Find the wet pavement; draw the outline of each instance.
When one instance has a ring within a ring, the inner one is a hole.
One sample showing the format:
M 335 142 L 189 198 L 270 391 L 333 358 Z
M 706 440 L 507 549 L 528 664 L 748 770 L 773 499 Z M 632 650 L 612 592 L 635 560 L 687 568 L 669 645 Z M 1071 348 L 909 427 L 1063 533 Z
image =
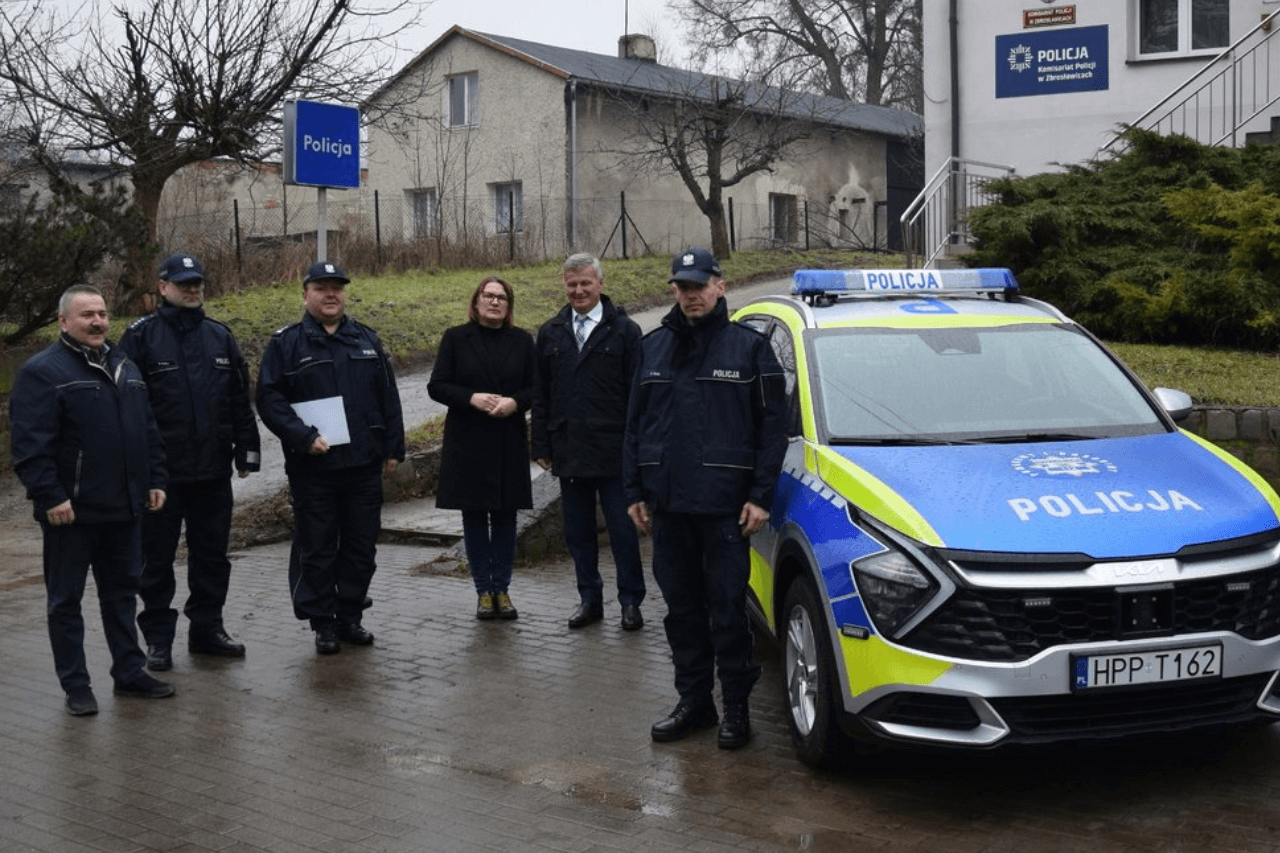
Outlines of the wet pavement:
M 719 751 L 712 728 L 674 744 L 653 744 L 647 728 L 674 704 L 657 592 L 645 603 L 646 628 L 622 633 L 614 602 L 605 622 L 571 633 L 564 625 L 574 601 L 572 567 L 563 560 L 518 568 L 511 593 L 522 614 L 516 622 L 476 622 L 471 581 L 459 571 L 433 569 L 418 546 L 382 545 L 366 624 L 377 636 L 376 645 L 318 657 L 309 631 L 289 611 L 285 575 L 287 544 L 235 553 L 228 629 L 249 647 L 243 661 L 190 656 L 179 638 L 171 679 L 179 695 L 162 701 L 112 697 L 104 641 L 90 593 L 86 647 L 101 710 L 96 717 L 74 718 L 64 712 L 44 628 L 42 587 L 31 572 L 0 587 L 0 619 L 7 629 L 0 658 L 0 851 L 756 851 L 868 849 L 902 851 L 1280 851 L 1280 731 L 1272 728 L 1122 746 L 1087 746 L 996 754 L 894 754 L 856 759 L 841 773 L 814 772 L 793 758 L 780 705 L 782 688 L 772 644 L 757 644 L 766 671 L 753 699 L 754 740 L 740 752 Z

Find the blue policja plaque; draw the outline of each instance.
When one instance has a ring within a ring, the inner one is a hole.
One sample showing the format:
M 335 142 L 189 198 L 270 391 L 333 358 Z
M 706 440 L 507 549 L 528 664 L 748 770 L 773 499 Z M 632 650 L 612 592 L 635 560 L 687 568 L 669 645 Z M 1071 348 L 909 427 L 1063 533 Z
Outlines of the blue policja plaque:
M 996 36 L 996 98 L 1003 98 L 1102 90 L 1109 89 L 1109 74 L 1108 29 L 1106 25 Z
M 284 179 L 286 183 L 308 186 L 335 188 L 358 188 L 360 176 L 359 123 L 360 115 L 358 108 L 304 101 L 289 101 L 284 106 Z

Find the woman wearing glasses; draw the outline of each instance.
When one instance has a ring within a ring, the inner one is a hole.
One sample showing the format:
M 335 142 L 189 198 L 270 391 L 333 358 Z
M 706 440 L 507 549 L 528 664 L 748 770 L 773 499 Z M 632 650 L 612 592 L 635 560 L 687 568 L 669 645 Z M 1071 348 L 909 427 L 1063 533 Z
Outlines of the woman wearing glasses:
M 535 347 L 531 335 L 513 325 L 514 294 L 510 284 L 492 275 L 482 281 L 470 299 L 469 322 L 444 332 L 427 390 L 432 399 L 448 406 L 436 506 L 462 511 L 465 549 L 478 596 L 477 619 L 515 619 L 519 615 L 508 594 L 516 541 L 516 510 L 532 507 L 529 453 L 525 413 L 531 406 Z

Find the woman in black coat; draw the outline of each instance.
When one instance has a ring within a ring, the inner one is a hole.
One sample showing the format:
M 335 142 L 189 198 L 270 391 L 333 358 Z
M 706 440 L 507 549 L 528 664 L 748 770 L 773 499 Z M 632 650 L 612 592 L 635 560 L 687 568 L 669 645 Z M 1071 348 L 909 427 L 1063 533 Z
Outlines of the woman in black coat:
M 478 596 L 477 619 L 518 618 L 508 592 L 515 550 L 517 509 L 532 507 L 529 452 L 525 414 L 531 405 L 534 379 L 534 343 L 529 333 L 512 325 L 514 295 L 510 284 L 492 275 L 481 282 L 471 297 L 468 323 L 448 329 L 443 336 L 428 387 L 430 398 L 448 406 L 436 506 L 462 511 L 465 549 Z

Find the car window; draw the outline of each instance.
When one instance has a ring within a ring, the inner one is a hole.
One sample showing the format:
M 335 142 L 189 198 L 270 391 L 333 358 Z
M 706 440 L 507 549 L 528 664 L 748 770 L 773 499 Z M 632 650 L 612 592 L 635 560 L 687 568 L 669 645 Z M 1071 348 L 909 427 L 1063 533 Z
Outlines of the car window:
M 1038 323 L 987 328 L 871 329 L 832 329 L 813 335 L 811 363 L 820 399 L 821 422 L 832 441 L 926 437 L 941 440 L 977 440 L 1046 433 L 1095 437 L 1163 432 L 1165 425 L 1137 387 L 1095 342 L 1070 325 Z

